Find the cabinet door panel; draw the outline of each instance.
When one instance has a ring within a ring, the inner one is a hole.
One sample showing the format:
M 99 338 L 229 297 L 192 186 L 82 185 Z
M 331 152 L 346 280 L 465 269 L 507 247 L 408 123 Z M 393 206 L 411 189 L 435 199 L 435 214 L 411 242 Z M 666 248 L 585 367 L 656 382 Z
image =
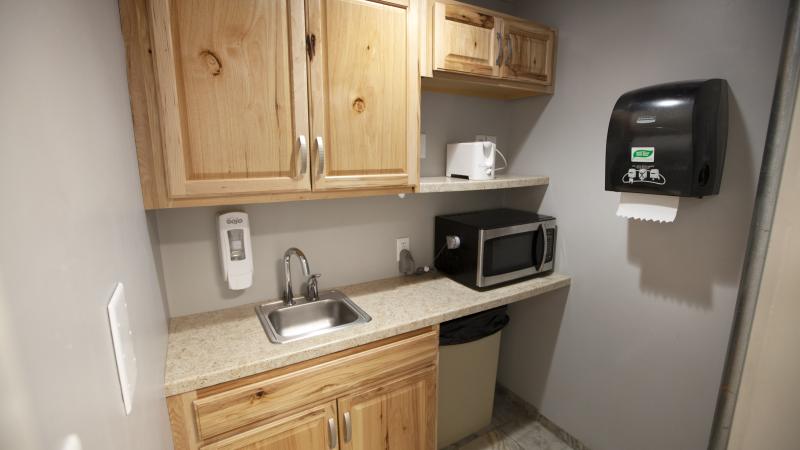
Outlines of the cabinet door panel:
M 504 39 L 505 51 L 504 64 L 502 68 L 502 77 L 504 78 L 548 85 L 552 83 L 554 31 L 521 21 L 505 20 L 504 25 Z
M 434 7 L 434 53 L 436 70 L 446 70 L 486 76 L 499 76 L 500 54 L 501 33 L 502 19 L 481 12 L 468 6 L 437 2 Z
M 312 165 L 314 190 L 408 185 L 417 164 L 419 81 L 416 60 L 409 57 L 416 54 L 416 33 L 410 33 L 410 8 L 363 0 L 309 0 L 309 31 L 315 47 L 310 56 L 313 142 Z
M 328 450 L 338 448 L 337 429 L 330 427 L 330 420 L 336 421 L 336 405 L 334 401 L 326 404 L 311 408 L 288 417 L 236 435 L 218 442 L 201 447 L 201 450 Z
M 339 399 L 339 421 L 341 446 L 343 450 L 435 450 L 436 404 L 436 368 L 429 368 L 424 371 L 365 392 Z
M 301 153 L 301 142 L 308 137 L 308 115 L 304 41 L 304 7 L 303 0 L 152 0 L 152 11 L 155 58 L 167 185 L 171 198 L 234 194 L 310 190 L 307 162 Z

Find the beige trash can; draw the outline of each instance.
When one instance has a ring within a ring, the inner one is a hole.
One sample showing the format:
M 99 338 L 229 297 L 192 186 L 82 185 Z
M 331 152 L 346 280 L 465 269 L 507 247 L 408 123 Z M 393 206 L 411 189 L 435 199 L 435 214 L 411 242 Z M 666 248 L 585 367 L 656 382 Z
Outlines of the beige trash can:
M 488 426 L 491 422 L 501 335 L 501 330 L 491 335 L 472 342 L 462 344 L 441 346 L 439 356 L 438 413 L 438 448 L 446 447 Z

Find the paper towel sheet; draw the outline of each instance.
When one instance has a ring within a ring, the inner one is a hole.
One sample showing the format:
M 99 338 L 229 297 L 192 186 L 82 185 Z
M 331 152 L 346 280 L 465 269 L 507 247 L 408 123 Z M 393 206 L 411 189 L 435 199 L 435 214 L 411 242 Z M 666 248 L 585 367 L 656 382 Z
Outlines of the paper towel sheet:
M 622 192 L 620 198 L 619 204 L 616 215 L 630 219 L 649 220 L 663 222 L 673 222 L 676 216 L 679 202 L 679 197 L 675 196 L 628 193 Z

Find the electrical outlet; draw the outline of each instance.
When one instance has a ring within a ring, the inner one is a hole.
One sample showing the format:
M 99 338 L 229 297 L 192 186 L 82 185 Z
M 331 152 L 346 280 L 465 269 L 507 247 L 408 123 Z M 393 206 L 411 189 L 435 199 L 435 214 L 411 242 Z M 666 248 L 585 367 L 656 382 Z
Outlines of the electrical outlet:
M 496 144 L 497 138 L 496 136 L 486 135 L 476 135 L 475 138 L 476 141 L 481 142 L 488 141 Z
M 80 439 L 77 434 L 71 434 L 66 437 L 62 443 L 61 450 L 82 450 L 82 444 Z
M 410 251 L 410 238 L 406 237 L 401 238 L 397 238 L 396 243 L 396 261 L 400 262 L 400 255 L 401 251 L 405 249 Z

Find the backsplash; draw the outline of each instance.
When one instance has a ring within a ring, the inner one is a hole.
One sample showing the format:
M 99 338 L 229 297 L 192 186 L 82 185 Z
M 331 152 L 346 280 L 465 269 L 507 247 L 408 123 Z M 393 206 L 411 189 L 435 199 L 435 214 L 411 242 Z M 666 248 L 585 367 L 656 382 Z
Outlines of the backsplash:
M 320 285 L 322 289 L 399 275 L 395 254 L 395 238 L 410 236 L 412 253 L 418 265 L 431 264 L 433 252 L 434 215 L 489 208 L 500 206 L 502 193 L 488 191 L 458 193 L 408 195 L 404 199 L 394 196 L 353 199 L 326 200 L 246 206 L 241 209 L 249 214 L 255 268 L 253 286 L 244 291 L 230 291 L 222 278 L 216 227 L 216 214 L 232 208 L 197 208 L 160 211 L 156 213 L 164 280 L 171 317 L 220 309 L 280 297 L 283 287 L 283 252 L 290 247 L 298 247 L 307 254 L 312 272 L 321 273 Z M 295 262 L 295 286 L 300 285 L 299 265 Z
M 433 219 L 435 215 L 496 207 L 501 204 L 502 192 L 486 192 L 407 195 L 404 199 L 394 196 L 251 205 L 239 208 L 207 207 L 155 211 L 165 287 L 171 317 L 225 308 L 279 297 L 282 291 L 283 267 L 281 258 L 287 248 L 296 246 L 308 256 L 313 273 L 322 273 L 319 286 L 326 288 L 399 275 L 395 254 L 395 238 L 411 237 L 411 250 L 418 265 L 430 264 L 432 259 Z M 422 176 L 444 175 L 445 143 L 473 140 L 476 134 L 495 135 L 500 148 L 508 144 L 510 134 L 508 104 L 502 101 L 425 92 L 422 99 L 422 131 L 427 137 L 427 157 L 421 161 Z M 255 267 L 253 286 L 245 291 L 230 291 L 222 278 L 215 217 L 220 211 L 243 210 L 249 214 Z

